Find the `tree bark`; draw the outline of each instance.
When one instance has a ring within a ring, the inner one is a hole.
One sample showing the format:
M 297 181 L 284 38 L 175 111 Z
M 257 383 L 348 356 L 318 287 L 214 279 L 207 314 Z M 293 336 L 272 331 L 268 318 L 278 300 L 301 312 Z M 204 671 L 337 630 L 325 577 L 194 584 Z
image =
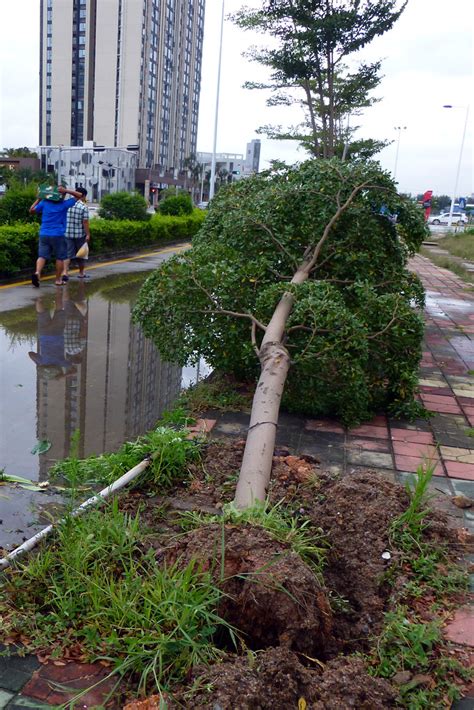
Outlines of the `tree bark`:
M 241 467 L 234 500 L 234 504 L 239 508 L 248 508 L 258 501 L 264 502 L 271 474 L 272 462 L 281 400 L 290 364 L 290 357 L 283 343 L 287 321 L 294 304 L 294 295 L 290 292 L 285 292 L 278 303 L 267 327 L 260 349 L 261 372 L 253 399 L 250 423 Z M 298 269 L 291 282 L 297 284 L 302 283 L 308 279 L 310 267 L 309 262 L 304 262 Z

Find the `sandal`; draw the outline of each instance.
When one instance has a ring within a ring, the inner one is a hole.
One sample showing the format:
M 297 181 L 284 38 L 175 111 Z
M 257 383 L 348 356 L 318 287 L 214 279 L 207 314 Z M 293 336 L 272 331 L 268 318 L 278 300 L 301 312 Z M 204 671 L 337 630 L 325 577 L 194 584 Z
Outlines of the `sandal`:
M 69 276 L 64 274 L 65 275 L 62 275 L 61 279 L 63 283 L 67 283 L 69 280 Z
M 56 280 L 55 285 L 58 286 L 63 286 L 64 284 L 64 282 L 63 281 L 57 282 Z
M 31 276 L 31 281 L 33 286 L 37 288 L 40 286 L 40 281 L 37 273 L 33 273 Z

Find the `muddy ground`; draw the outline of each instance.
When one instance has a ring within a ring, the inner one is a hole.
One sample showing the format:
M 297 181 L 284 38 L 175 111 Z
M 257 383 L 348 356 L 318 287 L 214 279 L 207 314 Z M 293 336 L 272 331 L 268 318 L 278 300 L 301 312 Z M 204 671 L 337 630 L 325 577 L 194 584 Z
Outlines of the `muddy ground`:
M 228 637 L 222 638 L 223 660 L 211 667 L 195 668 L 187 681 L 166 698 L 169 708 L 208 708 L 212 710 L 346 709 L 374 709 L 399 707 L 397 685 L 371 676 L 364 659 L 347 654 L 370 654 L 382 626 L 384 613 L 393 606 L 395 590 L 403 589 L 405 581 L 402 571 L 394 581 L 392 571 L 399 568 L 399 552 L 392 548 L 389 536 L 390 523 L 408 507 L 408 492 L 371 470 L 359 470 L 342 479 L 324 472 L 313 457 L 294 458 L 286 449 L 276 450 L 269 500 L 281 504 L 311 530 L 325 560 L 322 576 L 311 560 L 303 561 L 287 543 L 277 541 L 267 531 L 253 525 L 236 525 L 215 521 L 183 534 L 178 522 L 183 511 L 197 510 L 219 516 L 223 505 L 231 500 L 244 446 L 242 440 L 208 443 L 201 462 L 191 466 L 191 479 L 165 498 L 132 491 L 122 502 L 124 509 L 140 512 L 152 532 L 145 544 L 152 547 L 158 562 L 185 564 L 193 557 L 211 572 L 224 593 L 218 614 L 241 631 L 240 647 L 235 650 Z M 426 535 L 449 544 L 453 558 L 460 554 L 456 537 L 442 513 L 433 512 Z M 151 710 L 159 707 L 159 698 L 129 704 L 128 710 Z M 166 517 L 156 517 L 157 505 L 167 504 Z

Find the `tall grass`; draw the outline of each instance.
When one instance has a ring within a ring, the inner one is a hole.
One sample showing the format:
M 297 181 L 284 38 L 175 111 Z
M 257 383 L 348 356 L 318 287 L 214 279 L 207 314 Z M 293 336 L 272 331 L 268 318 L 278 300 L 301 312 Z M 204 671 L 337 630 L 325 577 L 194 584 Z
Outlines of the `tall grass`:
M 50 469 L 50 479 L 55 480 L 62 477 L 73 486 L 86 485 L 108 485 L 139 463 L 147 456 L 151 456 L 152 462 L 139 479 L 141 483 L 147 480 L 164 487 L 186 476 L 186 463 L 199 457 L 199 441 L 186 439 L 186 430 L 178 431 L 172 428 L 160 426 L 133 442 L 127 442 L 116 452 L 80 459 L 73 456 L 58 462 Z
M 19 634 L 28 639 L 28 649 L 44 648 L 52 644 L 60 648 L 79 643 L 90 657 L 108 659 L 121 674 L 132 673 L 140 689 L 161 688 L 173 681 L 182 679 L 194 664 L 211 661 L 221 654 L 211 641 L 217 627 L 223 624 L 216 612 L 221 593 L 213 584 L 209 572 L 203 572 L 193 561 L 181 570 L 177 565 L 158 567 L 152 551 L 143 552 L 143 535 L 138 516 L 132 517 L 121 512 L 116 500 L 103 512 L 93 512 L 82 518 L 68 517 L 59 529 L 53 546 L 42 550 L 24 566 L 10 571 L 5 580 L 0 598 L 0 614 L 3 619 L 3 635 Z

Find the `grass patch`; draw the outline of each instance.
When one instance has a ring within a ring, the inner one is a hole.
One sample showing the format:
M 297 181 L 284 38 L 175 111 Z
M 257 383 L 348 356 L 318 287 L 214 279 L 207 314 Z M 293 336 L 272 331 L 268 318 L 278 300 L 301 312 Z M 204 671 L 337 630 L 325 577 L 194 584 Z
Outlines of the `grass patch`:
M 252 402 L 254 382 L 247 388 L 230 377 L 220 373 L 213 373 L 212 377 L 202 381 L 186 390 L 181 396 L 179 401 L 179 405 L 192 412 L 197 414 L 208 409 L 227 410 L 244 410 L 250 408 Z
M 390 573 L 396 578 L 401 572 L 408 578 L 396 608 L 385 615 L 383 630 L 378 638 L 376 650 L 371 659 L 371 672 L 375 675 L 390 679 L 399 672 L 408 671 L 412 673 L 409 680 L 400 686 L 400 698 L 403 706 L 414 710 L 437 707 L 450 707 L 452 702 L 459 697 L 459 682 L 470 680 L 472 673 L 446 652 L 447 645 L 441 633 L 441 619 L 427 620 L 425 614 L 422 619 L 415 610 L 420 604 L 425 608 L 429 619 L 436 618 L 436 613 L 449 607 L 450 598 L 467 588 L 468 576 L 450 560 L 446 545 L 431 541 L 426 535 L 430 525 L 430 512 L 427 507 L 428 487 L 434 472 L 434 464 L 427 463 L 417 469 L 415 484 L 406 486 L 409 497 L 407 510 L 392 522 L 389 533 L 391 545 L 401 553 L 398 570 L 395 565 Z
M 414 616 L 407 607 L 400 606 L 394 611 L 386 614 L 384 629 L 378 641 L 377 652 L 378 664 L 375 669 L 375 675 L 389 679 L 398 673 L 408 671 L 414 673 L 410 679 L 400 686 L 400 698 L 403 706 L 412 710 L 451 707 L 452 702 L 460 697 L 459 690 L 455 682 L 461 680 L 468 682 L 472 676 L 471 672 L 454 658 L 439 653 L 443 643 L 441 631 L 441 623 L 437 621 L 428 622 Z
M 54 543 L 30 559 L 26 565 L 8 571 L 4 578 L 0 609 L 5 636 L 21 637 L 29 651 L 54 648 L 53 655 L 59 656 L 66 647 L 79 644 L 89 658 L 106 658 L 120 675 L 131 674 L 139 690 L 166 687 L 170 682 L 182 680 L 192 665 L 213 661 L 221 654 L 211 641 L 217 628 L 225 623 L 215 613 L 221 594 L 212 582 L 210 573 L 205 573 L 193 562 L 182 569 L 156 565 L 153 550 L 143 553 L 143 533 L 138 516 L 131 517 L 121 512 L 116 499 L 104 511 L 94 511 L 81 518 L 68 517 L 59 528 Z
M 438 244 L 441 248 L 445 249 L 453 255 L 469 261 L 474 261 L 474 228 L 455 234 L 450 234 L 439 239 Z
M 436 265 L 442 268 L 448 269 L 465 281 L 474 285 L 474 273 L 469 271 L 458 261 L 456 261 L 448 256 L 444 256 L 435 254 L 428 249 L 422 247 L 420 251 L 421 254 L 426 257 Z
M 187 476 L 187 462 L 199 458 L 200 443 L 194 439 L 190 440 L 186 439 L 187 431 L 160 426 L 133 442 L 127 442 L 116 452 L 81 459 L 71 457 L 55 463 L 49 473 L 51 480 L 65 479 L 73 489 L 85 485 L 106 485 L 110 484 L 150 455 L 152 460 L 150 465 L 139 478 L 140 485 L 146 482 L 162 487 L 166 487 Z

